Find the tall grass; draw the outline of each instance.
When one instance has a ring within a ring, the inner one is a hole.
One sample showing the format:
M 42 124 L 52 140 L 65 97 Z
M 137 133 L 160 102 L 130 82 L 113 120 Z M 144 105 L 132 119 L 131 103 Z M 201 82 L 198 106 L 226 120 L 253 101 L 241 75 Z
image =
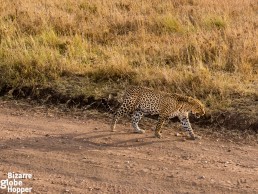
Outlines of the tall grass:
M 258 72 L 257 27 L 258 16 L 256 11 L 258 7 L 252 0 L 230 0 L 226 1 L 214 0 L 180 0 L 176 1 L 148 0 L 137 1 L 127 0 L 80 0 L 76 1 L 68 0 L 61 1 L 55 0 L 0 0 L 0 85 L 6 84 L 14 87 L 40 85 L 46 85 L 64 89 L 68 88 L 77 92 L 98 95 L 102 95 L 106 92 L 112 92 L 113 88 L 122 89 L 125 85 L 132 84 L 144 85 L 174 92 L 183 93 L 201 98 L 211 107 L 224 106 L 234 98 L 235 94 L 246 96 L 253 94 L 257 95 Z

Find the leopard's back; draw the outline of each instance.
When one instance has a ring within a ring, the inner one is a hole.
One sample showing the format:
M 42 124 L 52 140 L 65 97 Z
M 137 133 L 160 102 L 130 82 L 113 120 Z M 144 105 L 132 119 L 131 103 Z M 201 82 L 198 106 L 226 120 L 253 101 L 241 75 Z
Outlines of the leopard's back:
M 144 112 L 144 113 L 155 114 L 159 114 L 160 110 L 160 106 L 162 95 L 157 91 L 147 88 L 139 86 L 130 86 L 126 91 L 123 102 L 129 104 L 130 109 L 135 110 L 140 110 Z
M 176 94 L 171 94 L 139 86 L 131 86 L 126 90 L 124 98 L 123 103 L 127 104 L 130 108 L 134 109 L 139 109 L 144 112 L 147 113 L 155 114 L 159 114 L 165 111 L 165 110 L 169 112 L 177 110 L 182 103 L 187 103 L 187 99 L 183 96 Z
M 182 113 L 190 112 L 198 108 L 203 108 L 203 105 L 196 99 L 187 96 L 181 95 L 174 93 L 167 93 L 139 86 L 130 86 L 126 91 L 123 99 L 122 108 L 125 113 L 130 113 L 136 110 L 140 110 L 145 113 L 150 114 L 160 114 L 167 117 L 172 117 Z

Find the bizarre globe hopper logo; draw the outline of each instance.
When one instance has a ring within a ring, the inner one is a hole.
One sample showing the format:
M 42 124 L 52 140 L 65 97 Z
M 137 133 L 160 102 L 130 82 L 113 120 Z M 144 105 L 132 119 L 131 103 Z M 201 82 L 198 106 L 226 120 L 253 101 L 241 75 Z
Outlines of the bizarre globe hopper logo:
M 1 190 L 6 190 L 8 194 L 9 193 L 18 193 L 16 194 L 30 193 L 32 192 L 32 188 L 31 187 L 27 187 L 23 184 L 23 180 L 26 179 L 32 179 L 32 174 L 23 173 L 23 174 L 11 172 L 8 172 L 7 174 L 7 178 L 5 179 L 0 180 L 0 192 L 1 194 Z

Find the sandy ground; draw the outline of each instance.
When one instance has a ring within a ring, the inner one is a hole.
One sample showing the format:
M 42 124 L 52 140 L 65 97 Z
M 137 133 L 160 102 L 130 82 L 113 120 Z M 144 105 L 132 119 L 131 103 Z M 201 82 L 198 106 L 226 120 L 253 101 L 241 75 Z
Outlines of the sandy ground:
M 68 113 L 50 110 L 45 107 L 29 107 L 17 105 L 0 100 L 0 180 L 7 179 L 7 172 L 24 173 L 29 173 L 33 174 L 33 179 L 23 179 L 23 187 L 32 187 L 32 193 L 47 193 L 51 194 L 66 193 L 122 193 L 153 193 L 157 194 L 162 193 L 258 193 L 258 144 L 252 144 L 236 143 L 218 140 L 211 137 L 206 137 L 195 128 L 196 133 L 204 137 L 199 141 L 183 140 L 185 138 L 174 135 L 180 131 L 180 124 L 166 124 L 162 139 L 153 138 L 153 133 L 150 129 L 144 134 L 133 134 L 129 122 L 120 122 L 117 127 L 117 132 L 110 132 L 109 121 L 108 117 L 95 112 L 91 112 L 78 116 Z M 141 127 L 147 129 L 155 124 L 149 121 Z M 0 189 L 0 193 L 6 193 L 6 190 Z

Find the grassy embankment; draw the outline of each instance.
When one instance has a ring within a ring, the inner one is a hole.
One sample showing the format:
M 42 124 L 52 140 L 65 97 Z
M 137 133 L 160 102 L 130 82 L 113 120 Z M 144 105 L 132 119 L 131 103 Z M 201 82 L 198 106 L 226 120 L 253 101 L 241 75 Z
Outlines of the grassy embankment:
M 105 96 L 111 92 L 123 90 L 126 85 L 131 84 L 143 85 L 173 92 L 182 93 L 199 98 L 212 110 L 221 109 L 230 110 L 235 102 L 250 102 L 251 108 L 250 113 L 257 114 L 256 106 L 251 106 L 258 97 L 258 51 L 257 46 L 258 38 L 258 26 L 257 5 L 251 0 L 230 0 L 226 1 L 214 0 L 190 0 L 168 1 L 157 0 L 149 1 L 117 0 L 113 1 L 107 0 L 80 0 L 76 1 L 68 0 L 61 1 L 57 0 L 12 0 L 8 1 L 0 0 L 0 88 L 5 85 L 15 88 L 26 86 L 51 87 L 61 93 L 73 96 L 82 94 L 86 96 L 92 95 L 98 97 Z

